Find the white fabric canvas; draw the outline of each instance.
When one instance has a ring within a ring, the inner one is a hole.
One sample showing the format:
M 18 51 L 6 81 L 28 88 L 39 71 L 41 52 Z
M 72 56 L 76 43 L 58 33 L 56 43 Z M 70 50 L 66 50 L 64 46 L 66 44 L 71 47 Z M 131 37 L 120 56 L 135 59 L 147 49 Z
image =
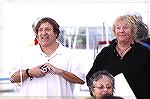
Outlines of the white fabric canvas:
M 121 73 L 114 77 L 115 79 L 115 89 L 114 96 L 120 96 L 125 98 L 126 99 L 136 99 L 136 98 L 133 92 L 125 78 L 123 74 Z

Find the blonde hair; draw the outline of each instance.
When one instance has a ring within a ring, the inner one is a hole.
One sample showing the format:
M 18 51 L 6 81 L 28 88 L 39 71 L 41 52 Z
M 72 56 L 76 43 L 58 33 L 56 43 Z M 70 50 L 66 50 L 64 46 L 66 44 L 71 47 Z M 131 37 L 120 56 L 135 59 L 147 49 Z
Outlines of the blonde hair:
M 123 20 L 127 21 L 127 23 L 131 26 L 133 34 L 133 40 L 135 40 L 135 36 L 137 32 L 137 26 L 138 28 L 137 23 L 138 20 L 134 17 L 136 16 L 130 15 L 124 15 L 117 17 L 117 18 L 114 22 L 112 28 L 112 32 L 115 33 L 115 30 L 117 23 Z

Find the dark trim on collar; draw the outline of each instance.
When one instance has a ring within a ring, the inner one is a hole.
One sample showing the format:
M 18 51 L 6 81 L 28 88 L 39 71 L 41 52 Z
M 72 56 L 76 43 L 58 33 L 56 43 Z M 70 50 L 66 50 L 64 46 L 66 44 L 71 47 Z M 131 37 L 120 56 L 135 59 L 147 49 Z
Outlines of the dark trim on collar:
M 115 48 L 117 44 L 117 40 L 115 39 L 113 39 L 110 44 L 109 46 Z M 131 46 L 132 47 L 138 44 L 137 42 L 133 41 L 134 43 L 129 45 Z

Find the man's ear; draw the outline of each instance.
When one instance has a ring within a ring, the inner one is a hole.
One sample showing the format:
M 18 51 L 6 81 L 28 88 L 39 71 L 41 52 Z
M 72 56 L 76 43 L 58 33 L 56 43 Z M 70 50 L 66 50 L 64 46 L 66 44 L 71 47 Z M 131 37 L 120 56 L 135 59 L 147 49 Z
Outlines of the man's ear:
M 36 32 L 35 34 L 34 45 L 37 45 L 38 43 L 38 36 Z
M 33 27 L 33 31 L 35 34 L 36 39 L 38 39 L 38 34 L 37 34 L 35 29 Z
M 35 38 L 38 39 L 38 37 L 39 37 L 37 33 L 35 33 Z

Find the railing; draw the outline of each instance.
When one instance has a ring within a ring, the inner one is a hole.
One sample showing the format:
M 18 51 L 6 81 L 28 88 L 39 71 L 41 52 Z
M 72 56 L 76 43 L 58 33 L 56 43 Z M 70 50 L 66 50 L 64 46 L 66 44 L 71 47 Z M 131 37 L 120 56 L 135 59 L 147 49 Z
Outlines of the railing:
M 0 87 L 1 85 L 0 89 L 0 93 L 4 93 L 13 92 L 16 90 L 11 86 L 11 83 L 9 79 L 10 78 L 0 78 Z

